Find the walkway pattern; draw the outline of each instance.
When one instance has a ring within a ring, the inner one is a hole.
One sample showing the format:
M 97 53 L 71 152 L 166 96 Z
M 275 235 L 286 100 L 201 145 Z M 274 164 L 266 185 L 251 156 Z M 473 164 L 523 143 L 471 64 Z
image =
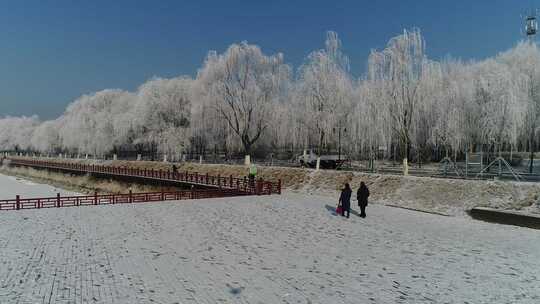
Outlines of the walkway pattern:
M 120 304 L 183 303 L 189 304 L 214 303 L 382 303 L 461 303 L 508 303 L 519 304 L 540 303 L 540 237 L 537 230 L 477 222 L 469 219 L 445 217 L 374 205 L 370 205 L 366 220 L 352 214 L 350 220 L 333 215 L 330 210 L 335 202 L 326 198 L 288 194 L 283 196 L 252 196 L 207 200 L 121 205 L 90 208 L 61 208 L 57 210 L 26 210 L 0 214 L 0 303 L 116 303 Z

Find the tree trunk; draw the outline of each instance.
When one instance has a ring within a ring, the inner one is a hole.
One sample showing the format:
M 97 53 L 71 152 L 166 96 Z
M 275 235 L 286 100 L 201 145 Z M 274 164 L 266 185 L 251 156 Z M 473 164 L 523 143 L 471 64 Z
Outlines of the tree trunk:
M 319 157 L 322 153 L 324 139 L 325 133 L 321 129 L 319 139 L 318 149 L 317 153 Z
M 249 156 L 252 151 L 252 144 L 247 141 L 247 142 L 243 140 L 242 142 L 243 144 L 244 150 L 244 154 Z
M 534 158 L 534 140 L 532 136 L 531 136 L 529 140 L 530 159 L 529 166 L 529 173 L 533 174 L 534 164 L 533 166 Z

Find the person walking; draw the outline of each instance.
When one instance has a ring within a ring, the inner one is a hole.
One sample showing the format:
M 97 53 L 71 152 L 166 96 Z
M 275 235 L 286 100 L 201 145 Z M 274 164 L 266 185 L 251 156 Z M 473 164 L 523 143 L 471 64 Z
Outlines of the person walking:
M 357 192 L 358 207 L 359 206 L 361 210 L 361 212 L 360 217 L 364 218 L 366 217 L 366 213 L 365 211 L 368 204 L 368 198 L 370 194 L 369 191 L 368 187 L 366 186 L 364 182 L 361 182 L 360 186 Z
M 178 168 L 177 167 L 174 163 L 172 166 L 172 175 L 173 179 L 176 179 L 177 177 Z
M 257 169 L 256 165 L 252 163 L 249 168 L 248 176 L 249 178 L 249 184 L 252 189 L 254 189 L 255 185 L 255 182 L 257 174 Z
M 251 178 L 255 179 L 257 174 L 257 169 L 256 165 L 252 163 L 249 168 L 249 174 L 250 178 Z
M 339 199 L 339 203 L 342 207 L 342 210 L 341 215 L 346 217 L 349 218 L 350 214 L 350 201 L 352 193 L 352 191 L 349 184 L 347 182 L 341 192 L 341 194 Z

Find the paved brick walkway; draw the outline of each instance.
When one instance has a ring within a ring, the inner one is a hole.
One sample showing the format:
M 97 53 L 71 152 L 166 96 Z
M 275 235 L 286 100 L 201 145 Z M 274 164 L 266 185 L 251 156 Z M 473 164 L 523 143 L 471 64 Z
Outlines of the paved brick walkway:
M 366 220 L 353 215 L 347 220 L 333 215 L 325 207 L 335 203 L 325 198 L 287 194 L 283 196 L 233 198 L 148 204 L 31 210 L 0 213 L 0 303 L 298 303 L 540 303 L 540 231 L 484 223 L 461 218 L 450 218 L 379 206 L 370 206 Z

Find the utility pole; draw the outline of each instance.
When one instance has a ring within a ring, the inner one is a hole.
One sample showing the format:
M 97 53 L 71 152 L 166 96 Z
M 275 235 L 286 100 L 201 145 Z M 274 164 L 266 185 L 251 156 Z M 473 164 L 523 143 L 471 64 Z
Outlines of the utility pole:
M 536 35 L 538 30 L 538 24 L 537 19 L 538 11 L 532 8 L 531 11 L 525 18 L 525 33 L 530 44 L 534 44 Z M 530 132 L 529 139 L 530 160 L 529 161 L 529 173 L 533 174 L 534 158 L 534 132 Z M 530 98 L 533 98 L 532 72 L 530 76 L 530 87 L 531 85 L 530 94 Z

